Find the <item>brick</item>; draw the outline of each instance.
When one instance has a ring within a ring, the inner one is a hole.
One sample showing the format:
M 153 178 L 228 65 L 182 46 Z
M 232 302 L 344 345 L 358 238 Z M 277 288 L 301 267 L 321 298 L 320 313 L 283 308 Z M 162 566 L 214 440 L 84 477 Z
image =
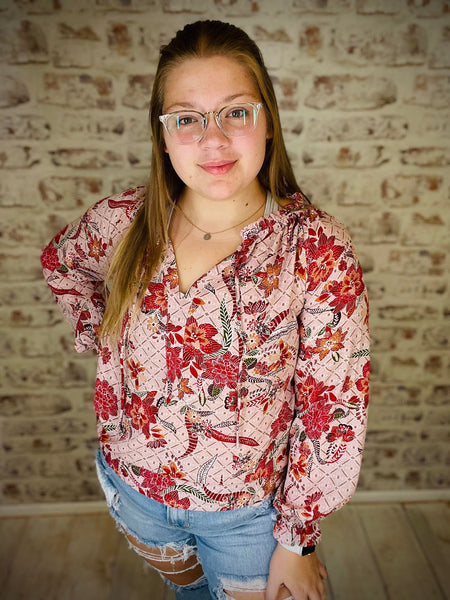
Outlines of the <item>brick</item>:
M 242 17 L 251 16 L 259 12 L 259 3 L 255 0 L 214 0 L 215 7 L 226 17 Z M 202 2 L 202 0 L 195 1 L 195 0 L 164 0 L 163 5 L 163 10 L 167 12 L 179 12 L 184 9 L 188 12 L 202 12 L 207 10 L 210 8 L 211 2 Z M 188 8 L 191 3 L 192 2 L 192 7 Z
M 368 110 L 378 108 L 393 103 L 397 100 L 397 90 L 395 84 L 390 80 L 384 77 L 366 76 L 359 77 L 347 74 L 348 75 L 331 75 L 315 76 L 313 86 L 305 100 L 306 106 L 320 110 L 334 108 L 341 110 Z
M 83 26 L 77 29 L 67 23 L 58 23 L 58 34 L 61 39 L 73 39 L 91 41 L 100 41 L 101 37 L 88 25 Z
M 63 435 L 74 436 L 84 434 L 92 428 L 92 423 L 81 417 L 64 415 L 50 418 L 41 417 L 32 419 L 24 417 L 12 419 L 8 428 L 8 437 L 44 437 L 56 435 Z
M 42 269 L 39 262 L 37 252 L 36 253 L 36 261 L 30 261 L 30 254 L 29 250 L 18 250 L 15 248 L 11 248 L 0 253 L 0 270 L 2 273 L 3 280 L 14 281 L 42 281 Z M 20 270 L 16 267 L 20 264 Z
M 411 148 L 401 151 L 401 163 L 407 165 L 413 165 L 421 167 L 442 167 L 450 165 L 450 147 L 417 147 L 415 148 Z
M 122 23 L 112 23 L 108 25 L 107 32 L 107 41 L 109 50 L 123 56 L 127 56 L 130 52 L 132 45 L 132 39 L 127 25 Z
M 426 404 L 434 406 L 446 406 L 450 404 L 450 384 L 445 385 L 438 385 L 434 386 L 432 391 L 430 395 L 426 399 Z
M 281 77 L 273 75 L 272 77 L 272 81 L 278 101 L 280 110 L 292 111 L 297 109 L 298 105 L 298 79 L 293 77 Z
M 149 143 L 145 144 L 146 145 L 141 144 L 141 145 L 134 144 L 131 149 L 128 150 L 127 157 L 130 166 L 137 167 L 142 167 L 148 170 L 148 166 L 151 160 L 151 148 Z
M 449 489 L 450 485 L 450 479 L 449 470 L 447 466 L 442 468 L 428 468 L 424 475 L 425 483 L 424 481 L 425 486 L 429 489 L 437 489 L 435 488 Z
M 45 436 L 44 438 L 38 437 L 11 437 L 6 434 L 2 445 L 6 454 L 17 455 L 29 453 L 38 454 L 59 453 L 67 453 L 81 448 L 82 438 L 63 436 Z
M 57 11 L 61 10 L 61 0 L 15 0 L 15 4 L 24 11 L 29 14 L 52 14 Z
M 381 444 L 396 445 L 406 443 L 412 443 L 418 441 L 419 437 L 419 433 L 414 431 L 406 430 L 408 431 L 400 430 L 390 429 L 373 431 L 369 428 L 366 437 L 366 445 L 377 444 Z
M 380 145 L 374 146 L 368 144 L 354 147 L 342 146 L 337 148 L 323 145 L 310 146 L 303 152 L 302 156 L 303 164 L 308 167 L 321 167 L 332 166 L 338 168 L 360 168 L 377 167 L 390 161 L 392 154 L 392 150 Z
M 0 116 L 0 139 L 31 139 L 42 140 L 50 138 L 51 125 L 48 119 L 41 116 L 33 115 L 8 115 Z
M 69 210 L 81 208 L 87 208 L 102 196 L 102 180 L 97 177 L 63 177 L 51 176 L 40 181 L 38 187 L 42 200 L 49 208 L 57 210 Z
M 68 476 L 66 475 L 76 476 L 76 471 L 74 468 L 73 461 L 66 456 L 56 456 L 48 455 L 46 456 L 32 455 L 21 457 L 20 462 L 15 458 L 7 457 L 4 461 L 4 466 L 3 477 L 10 480 L 21 479 L 38 476 L 45 477 Z M 64 462 L 67 463 L 64 469 Z
M 371 383 L 371 392 L 373 395 L 374 400 L 378 406 L 420 406 L 423 389 L 423 383 L 421 386 L 401 384 L 394 384 L 390 383 L 384 384 L 376 381 Z
M 151 138 L 150 127 L 147 118 L 143 116 L 142 118 L 132 118 L 130 119 L 127 127 L 128 137 L 130 141 L 135 142 L 145 142 L 149 143 Z
M 416 304 L 418 305 L 402 305 L 397 305 L 376 306 L 376 311 L 378 318 L 382 320 L 403 321 L 414 321 L 419 322 L 422 320 L 430 320 L 439 318 L 439 311 L 435 306 Z
M 27 360 L 26 365 L 21 361 L 11 361 L 6 365 L 1 365 L 1 372 L 3 376 L 3 381 L 9 386 L 23 388 L 29 390 L 43 387 L 70 388 L 93 386 L 96 378 L 92 376 L 92 366 L 90 369 L 88 362 L 80 359 L 73 362 L 69 362 L 65 365 L 60 365 L 54 360 L 37 358 Z
M 406 278 L 401 278 L 395 277 L 391 284 L 386 285 L 386 278 L 384 278 L 384 288 L 388 287 L 387 294 L 391 295 L 395 293 L 395 297 L 405 297 L 414 298 L 431 299 L 437 302 L 441 298 L 445 296 L 447 289 L 447 282 L 441 278 L 420 277 L 420 279 L 413 276 Z
M 434 69 L 446 68 L 450 67 L 450 26 L 446 26 L 441 29 L 439 36 L 433 36 L 431 50 L 429 53 L 429 66 Z
M 24 306 L 31 305 L 35 306 L 41 304 L 49 305 L 54 301 L 48 286 L 43 284 L 42 277 L 37 282 L 33 283 L 16 281 L 11 283 L 6 280 L 6 273 L 4 273 L 2 284 L 0 288 L 0 306 L 7 307 L 16 307 L 20 305 Z
M 424 137 L 443 137 L 447 138 L 450 137 L 450 122 L 447 115 L 431 114 L 425 114 L 418 125 L 418 134 Z
M 343 206 L 358 206 L 375 207 L 379 210 L 379 196 L 378 183 L 372 175 L 360 174 L 352 174 L 351 176 L 340 181 L 334 180 L 334 196 L 338 205 Z
M 148 9 L 153 9 L 158 8 L 159 2 L 155 0 L 95 0 L 96 7 L 114 10 L 133 11 L 144 11 Z
M 27 478 L 23 481 L 5 481 L 2 485 L 1 491 L 3 499 L 9 504 L 60 502 L 87 501 L 92 501 L 104 499 L 104 495 L 100 487 L 96 478 L 88 479 L 78 479 L 74 482 L 72 477 L 59 477 L 52 479 L 36 479 Z
M 306 53 L 306 56 L 315 57 L 321 56 L 324 46 L 324 39 L 323 32 L 319 26 L 315 25 L 306 25 L 301 28 L 299 39 L 299 46 L 302 58 Z
M 125 130 L 125 123 L 124 118 L 120 115 L 109 116 L 107 117 L 71 113 L 63 115 L 57 131 L 65 136 L 75 139 L 79 138 L 84 139 L 96 139 L 110 141 L 120 140 L 123 135 Z M 149 140 L 149 135 L 146 139 Z
M 446 0 L 407 0 L 407 5 L 411 13 L 418 17 L 430 18 L 431 17 L 438 17 L 446 14 L 450 12 L 450 3 Z
M 96 52 L 96 48 L 92 46 L 92 42 L 75 38 L 69 38 L 67 39 L 60 39 L 53 49 L 52 60 L 54 66 L 58 68 L 88 68 L 93 66 L 94 60 L 94 53 Z
M 34 22 L 23 20 L 9 25 L 7 34 L 8 46 L 6 53 L 7 61 L 11 64 L 44 63 L 49 61 L 47 38 L 41 26 Z
M 0 108 L 10 108 L 30 101 L 30 97 L 27 86 L 20 80 L 15 77 L 0 74 Z
M 377 14 L 383 14 L 392 15 L 397 14 L 402 11 L 404 4 L 404 0 L 391 0 L 387 3 L 386 0 L 356 0 L 356 10 L 358 14 L 370 15 Z
M 74 344 L 72 332 L 66 332 L 66 328 L 59 331 L 54 328 L 44 337 L 39 329 L 35 330 L 27 329 L 26 335 L 16 330 L 4 330 L 0 339 L 0 356 L 6 357 L 21 356 L 25 358 L 58 356 L 64 353 L 72 353 Z
M 396 326 L 383 327 L 379 325 L 372 331 L 371 344 L 371 348 L 376 352 L 381 352 L 398 349 L 396 348 L 410 349 L 415 347 L 418 341 L 419 333 L 416 328 L 406 326 L 402 327 Z
M 128 86 L 125 95 L 122 99 L 122 103 L 126 106 L 138 109 L 148 109 L 154 77 L 153 75 L 130 75 L 128 78 Z
M 63 148 L 50 152 L 52 163 L 57 166 L 71 167 L 75 169 L 95 169 L 109 167 L 116 167 L 123 166 L 123 157 L 118 153 L 111 150 L 75 148 Z
M 365 469 L 373 469 L 374 467 L 387 466 L 389 467 L 398 463 L 399 448 L 394 446 L 374 447 L 366 446 L 364 451 L 363 464 Z
M 428 356 L 424 364 L 424 368 L 425 372 L 433 376 L 434 379 L 437 379 L 447 377 L 448 381 L 448 374 L 450 371 L 450 361 L 448 356 L 443 355 L 439 354 L 440 355 L 432 355 Z
M 20 328 L 39 327 L 49 327 L 63 322 L 63 316 L 55 304 L 48 307 L 39 306 L 35 307 L 12 307 L 10 308 L 0 307 L 0 327 Z M 41 273 L 42 280 L 42 269 L 40 269 Z
M 442 176 L 430 175 L 392 175 L 383 180 L 381 186 L 381 192 L 382 198 L 388 202 L 390 206 L 397 207 L 405 207 L 423 204 L 431 206 L 442 203 L 444 196 L 443 180 Z
M 281 28 L 273 30 L 266 28 L 261 25 L 255 25 L 253 32 L 253 38 L 257 43 L 270 41 L 275 42 L 288 43 L 292 43 L 292 38 L 286 30 L 286 28 Z
M 0 151 L 0 168 L 12 169 L 21 168 L 30 168 L 40 163 L 41 161 L 41 154 L 36 148 L 29 146 L 14 146 L 10 145 L 4 150 Z
M 43 91 L 39 101 L 45 104 L 59 105 L 68 108 L 81 109 L 96 108 L 110 110 L 115 109 L 115 102 L 112 78 L 101 76 L 93 76 L 86 74 L 77 75 L 52 72 L 54 73 L 44 73 L 43 78 Z
M 0 226 L 0 235 L 6 245 L 21 246 L 42 247 L 52 236 L 52 234 L 55 230 L 55 221 L 50 215 L 44 218 L 34 210 L 24 209 L 18 211 L 14 208 L 4 208 L 2 211 L 2 222 Z M 58 221 L 58 226 L 62 221 Z
M 432 75 L 425 73 L 420 73 L 415 76 L 410 95 L 405 98 L 404 103 L 436 109 L 447 109 L 450 103 L 450 83 L 448 75 Z
M 422 337 L 422 343 L 424 349 L 444 349 L 449 347 L 450 343 L 450 325 L 444 324 L 434 327 L 430 327 L 425 330 Z
M 355 243 L 362 242 L 368 242 L 373 244 L 382 243 L 391 243 L 395 242 L 399 239 L 400 225 L 400 219 L 396 214 L 385 212 L 368 220 L 364 213 L 357 216 L 353 214 L 346 215 L 345 219 L 340 219 L 345 221 L 347 227 Z
M 342 141 L 390 139 L 403 139 L 408 133 L 409 126 L 408 121 L 404 117 L 396 116 L 381 115 L 381 116 L 362 117 L 354 116 L 350 118 L 318 119 L 311 119 L 307 128 L 307 138 L 313 142 L 324 141 Z
M 401 238 L 401 242 L 403 246 L 427 246 L 431 238 L 434 245 L 446 245 L 448 238 L 448 225 L 443 219 L 440 214 L 433 214 L 427 215 L 415 213 L 410 217 L 410 221 L 406 229 Z
M 372 430 L 383 429 L 397 427 L 403 427 L 407 430 L 412 429 L 422 423 L 424 412 L 422 408 L 418 407 L 411 407 L 405 406 L 401 407 L 395 406 L 377 406 L 376 404 L 372 404 L 371 411 L 371 426 Z
M 293 12 L 307 12 L 331 14 L 346 12 L 353 8 L 353 2 L 350 0 L 333 0 L 333 2 L 329 2 L 326 0 L 292 0 L 292 6 Z
M 35 417 L 53 416 L 63 414 L 71 410 L 72 405 L 69 399 L 62 395 L 49 392 L 44 394 L 30 394 L 21 392 L 20 394 L 7 394 L 3 393 L 0 397 L 0 415 L 4 417 L 12 417 L 24 415 L 30 418 Z
M 303 192 L 307 195 L 309 199 L 317 205 L 323 207 L 328 204 L 332 204 L 332 198 L 334 182 L 328 177 L 324 175 L 319 178 L 315 175 L 309 175 L 303 171 L 299 180 L 299 184 Z
M 424 424 L 428 426 L 447 427 L 450 423 L 450 414 L 447 407 L 444 406 L 440 407 L 436 407 L 428 409 L 425 415 Z
M 373 24 L 366 27 L 357 26 L 353 27 L 348 25 L 336 31 L 332 43 L 332 49 L 337 60 L 359 65 L 383 65 L 392 66 L 424 64 L 427 57 L 427 38 L 426 31 L 418 25 L 410 24 L 402 28 L 397 27 L 394 34 L 391 26 L 384 27 Z
M 2 174 L 0 181 L 0 207 L 15 207 L 16 209 L 22 207 L 36 207 L 36 197 L 29 191 L 34 188 L 35 183 L 34 174 L 31 169 L 29 178 L 27 173 L 21 172 L 21 176 L 18 180 L 17 173 L 13 170 L 5 170 Z

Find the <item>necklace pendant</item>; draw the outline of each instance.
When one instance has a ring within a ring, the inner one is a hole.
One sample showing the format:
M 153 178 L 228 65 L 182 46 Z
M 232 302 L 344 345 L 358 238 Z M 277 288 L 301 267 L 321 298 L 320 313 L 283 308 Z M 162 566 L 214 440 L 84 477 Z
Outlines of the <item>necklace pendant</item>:
M 204 240 L 210 240 L 211 238 L 211 234 L 209 233 L 205 233 L 203 237 Z

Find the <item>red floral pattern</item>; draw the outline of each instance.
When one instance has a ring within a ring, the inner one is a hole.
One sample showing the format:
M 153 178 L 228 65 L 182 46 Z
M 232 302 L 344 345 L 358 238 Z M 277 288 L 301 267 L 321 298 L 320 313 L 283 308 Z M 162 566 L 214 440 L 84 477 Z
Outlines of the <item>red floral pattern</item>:
M 334 218 L 306 204 L 299 193 L 285 208 L 273 212 L 243 229 L 243 242 L 236 252 L 196 282 L 188 294 L 179 294 L 177 267 L 172 247 L 167 247 L 160 268 L 149 285 L 139 310 L 125 317 L 119 348 L 96 338 L 104 309 L 103 284 L 115 248 L 144 202 L 146 188 L 137 188 L 99 202 L 61 231 L 42 252 L 44 274 L 59 306 L 75 330 L 76 350 L 98 349 L 98 370 L 94 403 L 98 421 L 99 439 L 109 464 L 135 490 L 169 506 L 199 510 L 227 510 L 258 502 L 272 495 L 279 514 L 273 533 L 282 543 L 312 544 L 320 540 L 319 520 L 348 500 L 357 481 L 364 439 L 369 377 L 367 300 L 361 270 L 348 234 Z

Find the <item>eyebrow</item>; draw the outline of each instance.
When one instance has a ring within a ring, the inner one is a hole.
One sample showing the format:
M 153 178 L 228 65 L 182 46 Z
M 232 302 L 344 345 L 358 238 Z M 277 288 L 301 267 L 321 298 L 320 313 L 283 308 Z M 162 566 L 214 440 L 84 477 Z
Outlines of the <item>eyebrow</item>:
M 180 107 L 182 109 L 188 109 L 195 110 L 199 112 L 203 112 L 198 110 L 192 103 L 186 102 L 176 102 L 167 107 L 164 112 L 169 113 L 176 107 Z M 247 92 L 242 92 L 228 96 L 223 99 L 223 106 L 227 106 L 227 103 L 231 102 L 236 99 L 243 96 L 250 96 L 256 98 L 255 93 Z

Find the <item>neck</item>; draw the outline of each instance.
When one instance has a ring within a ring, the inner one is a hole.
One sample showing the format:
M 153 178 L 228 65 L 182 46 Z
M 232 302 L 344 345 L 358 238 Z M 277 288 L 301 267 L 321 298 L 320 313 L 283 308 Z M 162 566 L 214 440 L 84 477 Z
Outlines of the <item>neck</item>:
M 265 190 L 258 184 L 256 189 L 247 190 L 244 194 L 232 198 L 222 199 L 213 199 L 200 196 L 187 189 L 181 195 L 177 203 L 184 213 L 200 228 L 209 231 L 214 231 L 223 229 L 234 226 L 238 222 L 250 216 L 261 207 L 264 205 L 266 194 Z

